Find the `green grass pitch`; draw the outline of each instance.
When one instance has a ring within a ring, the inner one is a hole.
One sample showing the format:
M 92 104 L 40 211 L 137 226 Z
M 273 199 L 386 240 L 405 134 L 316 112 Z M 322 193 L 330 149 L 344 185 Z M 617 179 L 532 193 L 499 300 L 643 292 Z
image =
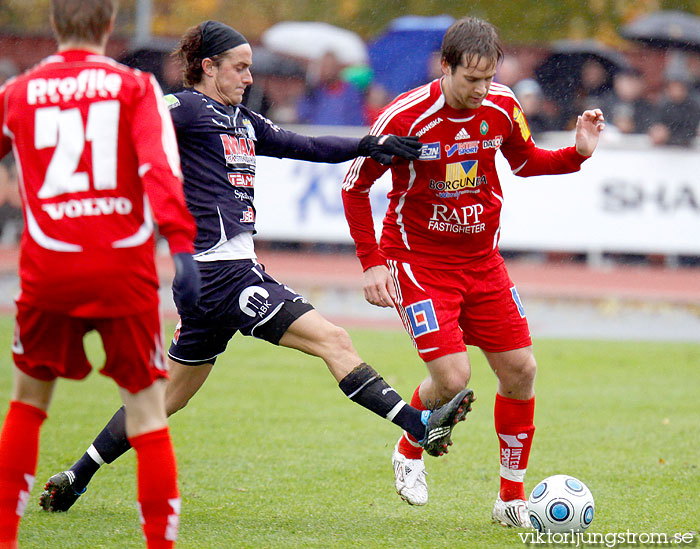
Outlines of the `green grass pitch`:
M 478 349 L 470 349 L 473 367 L 472 386 L 478 398 L 472 414 L 455 430 L 452 451 L 443 458 L 426 457 L 431 502 L 423 508 L 408 507 L 394 492 L 390 455 L 401 430 L 345 399 L 321 360 L 248 338 L 235 337 L 205 385 L 185 409 L 169 420 L 178 460 L 183 505 L 178 548 L 472 547 L 483 548 L 522 547 L 516 531 L 491 524 L 490 511 L 498 489 L 498 446 L 492 416 L 496 380 Z M 536 432 L 526 483 L 526 492 L 545 476 L 563 472 L 584 480 L 595 496 L 596 514 L 590 532 L 683 533 L 700 531 L 700 345 L 536 340 L 534 349 L 538 360 Z M 87 492 L 67 514 L 45 514 L 36 503 L 46 479 L 78 458 L 120 403 L 112 380 L 93 374 L 84 382 L 60 381 L 43 431 L 37 478 L 20 532 L 20 547 L 75 548 L 115 548 L 144 547 L 135 507 L 135 460 L 132 452 L 98 472 Z M 351 334 L 359 352 L 408 400 L 425 371 L 405 333 L 353 330 Z M 12 318 L 0 318 L 0 343 L 5 350 L 0 361 L 0 413 L 4 416 L 10 395 Z M 98 337 L 87 337 L 91 357 L 97 365 L 102 360 Z

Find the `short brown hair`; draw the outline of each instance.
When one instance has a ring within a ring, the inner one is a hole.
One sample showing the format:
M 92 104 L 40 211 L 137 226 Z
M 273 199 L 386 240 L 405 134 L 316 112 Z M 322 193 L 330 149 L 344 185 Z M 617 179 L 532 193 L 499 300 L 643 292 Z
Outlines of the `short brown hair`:
M 472 17 L 465 17 L 454 22 L 448 29 L 443 38 L 441 50 L 441 57 L 451 68 L 453 72 L 460 65 L 468 67 L 478 62 L 479 58 L 490 59 L 496 65 L 502 61 L 504 55 L 501 43 L 496 28 L 486 21 Z
M 51 0 L 51 19 L 54 30 L 59 42 L 64 42 L 73 40 L 93 44 L 100 44 L 109 30 L 111 20 L 116 10 L 116 0 Z

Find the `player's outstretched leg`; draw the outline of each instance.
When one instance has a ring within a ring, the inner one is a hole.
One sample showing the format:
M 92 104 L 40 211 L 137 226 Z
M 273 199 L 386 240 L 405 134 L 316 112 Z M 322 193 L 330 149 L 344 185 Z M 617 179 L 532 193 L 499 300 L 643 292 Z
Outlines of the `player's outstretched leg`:
M 123 405 L 113 416 L 80 459 L 73 464 L 69 470 L 52 476 L 47 484 L 46 489 L 40 498 L 40 506 L 47 511 L 67 511 L 85 490 L 95 473 L 103 464 L 110 464 L 131 448 L 126 432 L 126 420 L 125 409 Z M 181 364 L 168 360 L 170 379 L 166 387 L 166 413 L 170 415 L 185 407 L 189 401 L 202 385 L 213 367 L 213 363 L 201 364 L 195 367 Z M 68 483 L 70 487 L 55 489 L 56 482 L 52 482 L 57 476 L 62 488 Z M 68 480 L 63 479 L 62 474 L 65 474 Z
M 358 404 L 401 427 L 417 440 L 425 439 L 428 452 L 436 456 L 444 452 L 450 441 L 450 433 L 453 426 L 447 424 L 462 419 L 457 411 L 460 402 L 452 402 L 440 409 L 433 412 L 417 409 L 407 404 L 395 390 L 370 366 L 363 362 L 357 353 L 347 332 L 329 322 L 314 310 L 305 310 L 302 315 L 296 318 L 288 327 L 279 341 L 280 345 L 293 348 L 323 359 L 345 395 Z M 460 413 L 465 414 L 468 410 L 466 405 Z M 430 415 L 436 416 L 431 420 Z M 446 412 L 443 408 L 451 410 Z
M 73 505 L 80 495 L 85 492 L 86 488 L 79 492 L 74 490 L 75 476 L 74 471 L 68 470 L 53 475 L 49 478 L 39 499 L 39 503 L 43 510 L 50 512 L 65 512 Z
M 131 446 L 126 436 L 125 415 L 125 410 L 122 406 L 114 415 L 95 439 L 90 447 L 84 454 L 69 470 L 57 473 L 50 477 L 39 499 L 40 506 L 47 512 L 66 512 L 86 490 L 88 484 L 100 466 L 106 463 L 111 463 L 128 450 Z
M 529 518 L 528 510 L 526 501 L 519 499 L 504 502 L 501 498 L 499 494 L 493 508 L 492 517 L 493 521 L 507 527 L 513 527 L 532 528 Z
M 471 411 L 471 404 L 475 399 L 472 389 L 465 389 L 461 391 L 446 404 L 432 411 L 427 420 L 425 436 L 419 443 L 429 455 L 436 457 L 448 452 L 448 446 L 452 445 L 451 436 L 452 430 L 457 423 L 464 420 L 468 412 Z

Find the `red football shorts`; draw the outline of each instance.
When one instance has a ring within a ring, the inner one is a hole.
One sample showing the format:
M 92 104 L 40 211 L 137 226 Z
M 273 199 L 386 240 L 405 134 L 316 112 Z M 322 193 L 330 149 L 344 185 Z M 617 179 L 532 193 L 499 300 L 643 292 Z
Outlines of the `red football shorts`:
M 502 352 L 521 348 L 531 345 L 530 332 L 520 298 L 503 262 L 491 268 L 482 271 L 466 270 L 444 270 L 388 260 L 387 264 L 395 284 L 397 295 L 396 308 L 422 359 L 427 362 L 449 354 L 466 351 L 466 345 L 476 346 L 488 352 Z
M 147 312 L 126 317 L 94 319 L 78 318 L 40 310 L 17 303 L 18 308 L 12 349 L 14 361 L 17 367 L 26 374 L 37 379 L 49 381 L 59 377 L 78 380 L 84 378 L 90 373 L 92 366 L 86 356 L 82 339 L 89 331 L 96 330 L 101 336 L 106 356 L 104 365 L 99 373 L 114 379 L 119 386 L 133 393 L 148 387 L 158 378 L 167 378 L 160 314 L 157 308 Z

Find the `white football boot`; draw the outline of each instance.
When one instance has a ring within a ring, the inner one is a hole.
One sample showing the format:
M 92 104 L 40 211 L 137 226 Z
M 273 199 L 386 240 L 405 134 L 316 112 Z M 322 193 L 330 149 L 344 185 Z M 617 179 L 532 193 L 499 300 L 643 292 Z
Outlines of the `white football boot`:
M 426 504 L 428 500 L 428 491 L 426 479 L 427 472 L 425 470 L 423 459 L 408 459 L 399 452 L 397 443 L 394 449 L 392 457 L 392 462 L 395 474 L 395 487 L 397 492 L 404 501 L 411 505 L 421 506 Z
M 493 521 L 499 523 L 503 526 L 509 527 L 532 528 L 529 518 L 527 502 L 520 499 L 504 502 L 501 498 L 499 494 L 493 508 L 492 517 Z

